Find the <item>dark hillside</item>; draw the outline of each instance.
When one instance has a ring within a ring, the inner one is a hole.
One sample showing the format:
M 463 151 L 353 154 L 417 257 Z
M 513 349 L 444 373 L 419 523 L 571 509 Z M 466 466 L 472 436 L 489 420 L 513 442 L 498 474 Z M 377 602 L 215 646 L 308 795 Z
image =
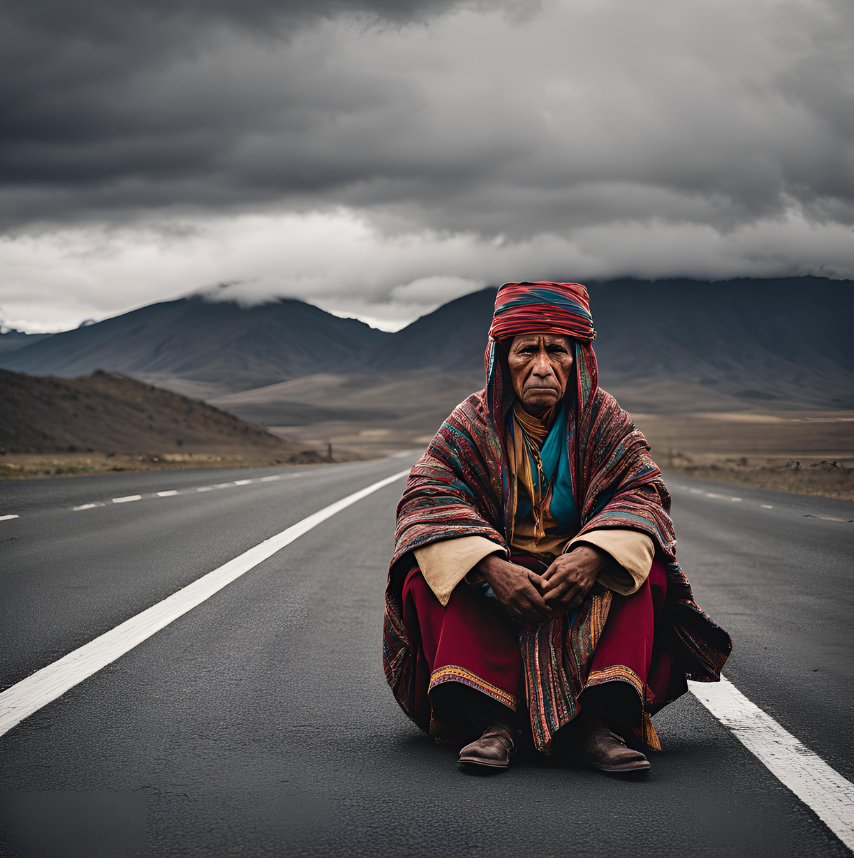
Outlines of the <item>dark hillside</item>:
M 397 371 L 403 372 L 422 369 L 463 370 L 476 369 L 483 366 L 483 354 L 496 293 L 496 288 L 486 288 L 449 302 L 431 313 L 416 320 L 402 330 L 388 336 L 372 353 L 365 368 L 382 372 Z
M 107 452 L 126 454 L 217 452 L 235 453 L 261 450 L 274 455 L 281 452 L 283 462 L 296 451 L 292 446 L 266 431 L 206 404 L 119 375 L 97 372 L 88 377 L 72 379 L 42 378 L 0 370 L 0 452 L 9 453 Z
M 668 405 L 715 400 L 772 405 L 776 402 L 825 407 L 851 407 L 854 403 L 854 341 L 850 329 L 854 311 L 854 282 L 807 277 L 772 280 L 736 280 L 712 284 L 688 280 L 650 282 L 627 280 L 590 284 L 591 302 L 598 335 L 595 345 L 604 387 L 629 394 L 637 389 L 635 407 L 645 403 L 650 409 L 660 404 L 645 399 L 667 385 Z M 375 351 L 370 364 L 375 367 L 448 371 L 480 370 L 496 290 L 486 289 L 449 303 L 387 338 Z
M 244 307 L 232 302 L 212 302 L 198 296 L 151 305 L 101 322 L 66 332 L 0 357 L 0 366 L 16 371 L 40 375 L 79 376 L 100 369 L 139 377 L 187 379 L 216 386 L 220 391 L 237 390 L 324 370 L 349 366 L 354 357 L 379 344 L 387 335 L 359 321 L 339 318 L 302 301 L 284 299 L 262 305 Z
M 30 334 L 0 325 L 0 353 L 9 352 L 20 349 L 52 336 L 52 334 Z

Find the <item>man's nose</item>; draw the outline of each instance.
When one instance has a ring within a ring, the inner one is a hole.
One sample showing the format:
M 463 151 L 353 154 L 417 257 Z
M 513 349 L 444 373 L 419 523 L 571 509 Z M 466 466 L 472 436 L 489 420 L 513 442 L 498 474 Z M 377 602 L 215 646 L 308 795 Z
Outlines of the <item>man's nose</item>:
M 545 350 L 540 350 L 536 356 L 532 371 L 534 375 L 540 378 L 546 378 L 552 375 L 552 367 Z

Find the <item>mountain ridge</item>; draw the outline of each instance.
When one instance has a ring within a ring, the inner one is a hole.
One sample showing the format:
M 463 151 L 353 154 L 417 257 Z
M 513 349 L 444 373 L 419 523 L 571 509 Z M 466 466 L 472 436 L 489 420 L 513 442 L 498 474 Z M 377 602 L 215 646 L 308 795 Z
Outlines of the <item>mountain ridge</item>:
M 325 369 L 337 368 L 387 335 L 356 319 L 342 319 L 298 299 L 280 299 L 266 304 L 244 307 L 230 301 L 211 301 L 197 295 L 152 304 L 91 325 L 58 334 L 0 357 L 0 366 L 13 371 L 39 375 L 82 376 L 99 369 L 131 375 L 138 378 L 168 376 L 219 385 L 226 389 L 241 389 Z
M 603 387 L 619 389 L 628 407 L 679 407 L 682 400 L 725 404 L 729 407 L 775 407 L 779 403 L 801 407 L 841 408 L 854 404 L 854 353 L 847 321 L 854 317 L 854 281 L 802 278 L 740 279 L 710 283 L 688 279 L 591 281 L 589 288 L 598 335 L 595 344 Z M 197 296 L 150 305 L 96 324 L 56 335 L 0 356 L 0 367 L 40 375 L 77 376 L 99 369 L 131 375 L 183 393 L 212 398 L 325 373 L 480 373 L 496 289 L 489 287 L 448 302 L 395 333 L 380 332 L 355 319 L 343 319 L 294 298 L 244 308 L 232 302 L 212 302 Z

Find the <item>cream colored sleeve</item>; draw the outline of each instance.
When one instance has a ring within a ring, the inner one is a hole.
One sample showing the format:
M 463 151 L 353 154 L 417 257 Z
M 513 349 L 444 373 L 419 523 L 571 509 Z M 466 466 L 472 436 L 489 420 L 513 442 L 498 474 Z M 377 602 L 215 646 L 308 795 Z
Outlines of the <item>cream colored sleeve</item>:
M 654 542 L 648 535 L 631 529 L 608 528 L 590 531 L 572 539 L 565 550 L 570 551 L 576 544 L 587 544 L 595 546 L 606 552 L 615 562 L 602 569 L 598 576 L 598 581 L 609 589 L 621 595 L 630 595 L 640 588 L 648 576 L 654 556 Z
M 495 552 L 508 553 L 501 546 L 481 536 L 469 536 L 435 542 L 413 551 L 424 578 L 442 605 L 446 606 L 454 589 L 472 568 L 484 557 Z

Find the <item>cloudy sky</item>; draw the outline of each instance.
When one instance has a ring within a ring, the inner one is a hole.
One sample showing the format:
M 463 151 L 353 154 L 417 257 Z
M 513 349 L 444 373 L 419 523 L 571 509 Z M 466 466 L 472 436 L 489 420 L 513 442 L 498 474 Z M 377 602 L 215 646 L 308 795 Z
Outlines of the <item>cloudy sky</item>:
M 290 294 L 391 329 L 464 292 L 509 279 L 693 276 L 707 278 L 804 274 L 854 279 L 854 3 L 844 0 L 509 0 L 505 3 L 441 0 L 96 0 L 6 0 L 0 32 L 0 321 L 29 330 L 57 330 L 152 302 L 230 283 L 217 293 L 247 300 Z

